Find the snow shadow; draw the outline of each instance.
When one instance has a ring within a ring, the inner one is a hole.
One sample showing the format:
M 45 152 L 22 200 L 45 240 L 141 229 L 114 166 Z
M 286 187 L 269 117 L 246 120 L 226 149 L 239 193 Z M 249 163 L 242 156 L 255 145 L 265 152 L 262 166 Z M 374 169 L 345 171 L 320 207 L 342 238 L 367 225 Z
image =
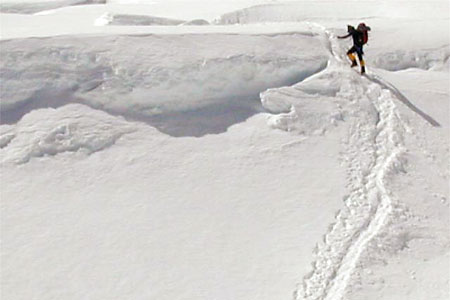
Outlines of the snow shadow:
M 12 109 L 6 110 L 4 107 L 0 106 L 0 125 L 9 125 L 14 124 L 21 120 L 23 116 L 34 110 L 49 108 L 53 108 L 55 109 L 66 105 L 72 103 L 78 103 L 83 104 L 83 100 L 74 96 L 73 91 L 74 90 L 66 89 L 62 90 L 41 90 L 36 92 L 23 102 Z
M 52 89 L 48 89 L 37 91 L 21 104 L 9 110 L 0 109 L 0 125 L 10 124 L 14 124 L 21 120 L 23 116 L 35 110 L 50 108 L 56 109 L 72 103 L 82 104 L 94 109 L 100 110 L 114 116 L 122 117 L 129 121 L 134 121 L 143 122 L 157 129 L 161 132 L 174 137 L 200 137 L 209 134 L 218 134 L 226 132 L 229 127 L 236 124 L 244 122 L 253 115 L 266 111 L 263 107 L 260 100 L 260 92 L 265 91 L 259 91 L 249 95 L 242 95 L 232 98 L 216 99 L 212 99 L 211 103 L 198 108 L 180 111 L 171 111 L 158 114 L 149 114 L 134 110 L 127 110 L 115 109 L 103 106 L 97 106 L 83 95 L 80 96 L 74 88 L 61 89 L 63 90 Z M 283 86 L 289 86 L 302 81 L 313 74 L 302 72 L 291 78 L 286 79 L 281 85 L 271 87 L 276 88 Z M 322 67 L 319 72 L 326 66 Z
M 404 104 L 414 112 L 417 114 L 434 127 L 441 127 L 440 123 L 439 123 L 429 115 L 424 112 L 416 106 L 399 90 L 393 85 L 380 77 L 374 74 L 370 75 L 367 75 L 367 78 L 383 87 L 384 88 L 389 90 Z
M 122 116 L 126 119 L 132 121 L 140 121 L 158 129 L 161 132 L 174 137 L 200 137 L 209 134 L 218 134 L 226 132 L 229 127 L 235 124 L 244 122 L 252 116 L 263 111 L 259 98 L 252 98 L 250 99 L 240 99 L 243 101 L 234 101 L 212 104 L 193 110 L 175 112 L 171 112 L 155 115 L 147 115 L 128 112 L 123 113 L 109 112 L 114 115 Z

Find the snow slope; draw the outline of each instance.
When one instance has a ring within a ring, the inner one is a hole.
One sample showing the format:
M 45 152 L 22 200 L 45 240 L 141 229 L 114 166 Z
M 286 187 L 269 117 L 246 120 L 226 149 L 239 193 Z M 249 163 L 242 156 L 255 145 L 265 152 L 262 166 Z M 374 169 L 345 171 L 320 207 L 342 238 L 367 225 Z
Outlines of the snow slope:
M 325 300 L 363 299 L 449 299 L 450 269 L 449 145 L 450 141 L 449 30 L 448 2 L 396 1 L 304 1 L 300 2 L 262 1 L 160 1 L 111 1 L 101 5 L 75 5 L 31 15 L 1 13 L 0 120 L 2 299 L 279 299 Z M 358 23 L 362 19 L 373 28 L 365 52 L 369 69 L 366 77 L 349 68 L 345 53 L 350 43 L 335 38 L 345 33 L 345 25 Z M 207 20 L 210 25 L 167 26 L 167 21 Z M 8 0 L 8 5 L 21 8 L 23 14 L 37 5 Z

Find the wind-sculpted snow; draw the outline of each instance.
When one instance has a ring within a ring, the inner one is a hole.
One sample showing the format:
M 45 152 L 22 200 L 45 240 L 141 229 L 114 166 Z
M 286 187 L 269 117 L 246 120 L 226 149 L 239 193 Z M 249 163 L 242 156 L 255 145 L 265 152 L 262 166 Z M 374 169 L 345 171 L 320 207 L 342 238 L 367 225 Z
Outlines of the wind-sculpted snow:
M 0 135 L 0 150 L 2 163 L 25 163 L 35 157 L 54 156 L 66 152 L 76 152 L 82 155 L 88 155 L 112 146 L 120 137 L 135 130 L 131 124 L 102 112 L 90 109 L 83 109 L 83 105 L 75 104 L 71 104 L 61 108 L 55 109 L 47 109 L 37 110 L 25 116 L 16 126 L 3 129 Z
M 315 37 L 297 34 L 275 36 L 255 35 L 241 35 L 131 36 L 80 38 L 75 39 L 66 37 L 43 39 L 10 40 L 2 42 L 2 59 L 0 67 L 0 77 L 3 82 L 1 92 L 1 123 L 14 123 L 33 109 L 62 106 L 69 103 L 80 103 L 118 115 L 147 122 L 172 135 L 202 135 L 209 132 L 222 132 L 231 125 L 241 121 L 260 110 L 258 96 L 261 91 L 274 87 L 293 84 L 324 68 L 327 56 L 324 50 L 319 50 L 320 43 Z M 181 118 L 187 118 L 185 124 Z
M 104 4 L 108 1 L 104 0 L 52 0 L 54 1 L 33 2 L 25 3 L 27 2 L 4 3 L 0 3 L 0 12 L 4 13 L 27 14 L 32 14 L 37 13 L 43 11 L 55 9 L 70 6 L 83 5 Z

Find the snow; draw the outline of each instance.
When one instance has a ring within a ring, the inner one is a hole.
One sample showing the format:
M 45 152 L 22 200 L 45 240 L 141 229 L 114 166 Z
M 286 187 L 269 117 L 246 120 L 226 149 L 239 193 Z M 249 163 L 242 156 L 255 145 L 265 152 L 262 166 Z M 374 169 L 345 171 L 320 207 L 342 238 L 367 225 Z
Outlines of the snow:
M 389 299 L 450 299 L 450 206 L 449 198 L 450 122 L 450 28 L 448 1 L 256 1 L 146 0 L 93 2 L 59 1 L 54 2 L 7 0 L 1 4 L 0 120 L 1 270 L 2 297 L 6 299 L 296 299 L 300 300 Z M 345 53 L 352 42 L 335 38 L 345 33 L 346 25 L 362 21 L 373 27 L 364 50 L 368 71 L 366 77 L 350 67 Z
M 34 157 L 51 156 L 66 152 L 77 152 L 88 155 L 111 146 L 123 135 L 133 131 L 133 127 L 118 121 L 114 118 L 104 113 L 100 113 L 94 110 L 86 111 L 81 105 L 71 104 L 63 107 L 59 110 L 45 110 L 45 112 L 38 110 L 32 112 L 24 116 L 11 131 L 10 129 L 2 135 L 4 142 L 2 142 L 2 148 L 7 147 L 8 151 L 2 157 L 2 162 L 6 163 L 10 162 L 15 163 L 22 164 L 27 162 Z M 60 115 L 70 111 L 71 120 L 60 120 Z M 46 122 L 39 122 L 44 118 Z
M 0 4 L 0 12 L 5 13 L 28 14 L 32 14 L 52 10 L 63 7 L 71 6 L 84 5 L 105 4 L 107 0 L 60 0 L 56 1 L 33 2 L 29 3 L 8 3 L 8 2 Z
M 327 56 L 325 51 L 316 50 L 320 44 L 311 34 L 292 33 L 280 35 L 231 35 L 135 36 L 84 38 L 77 42 L 65 37 L 52 38 L 44 46 L 41 39 L 9 40 L 2 45 L 3 56 L 2 67 L 5 85 L 2 92 L 6 100 L 2 104 L 2 118 L 5 123 L 15 122 L 32 109 L 47 107 L 57 107 L 70 103 L 82 103 L 94 108 L 100 108 L 111 113 L 153 124 L 174 135 L 183 135 L 186 128 L 170 128 L 165 119 L 172 119 L 181 112 L 194 112 L 198 118 L 216 118 L 208 124 L 198 123 L 198 129 L 191 128 L 191 135 L 202 135 L 209 132 L 205 126 L 209 126 L 213 132 L 223 132 L 230 124 L 220 124 L 220 119 L 230 111 L 231 115 L 224 122 L 242 121 L 259 110 L 259 92 L 269 88 L 291 84 L 299 81 L 325 67 Z M 31 54 L 22 51 L 28 48 L 39 48 Z M 223 44 L 234 45 L 224 49 Z M 241 115 L 235 114 L 236 109 L 241 111 Z M 162 120 L 165 124 L 158 125 Z M 194 116 L 183 115 L 190 118 Z

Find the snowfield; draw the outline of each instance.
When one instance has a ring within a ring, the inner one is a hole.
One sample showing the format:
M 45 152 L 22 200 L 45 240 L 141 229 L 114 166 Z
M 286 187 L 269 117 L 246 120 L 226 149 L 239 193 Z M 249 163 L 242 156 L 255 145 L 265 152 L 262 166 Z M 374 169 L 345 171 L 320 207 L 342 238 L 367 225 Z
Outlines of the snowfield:
M 450 156 L 450 22 L 448 1 L 208 1 L 195 0 L 143 1 L 31 1 L 7 0 L 0 5 L 0 62 L 1 290 L 2 299 L 191 299 L 400 300 L 450 299 L 450 206 L 449 202 Z M 350 67 L 346 52 L 352 41 L 336 39 L 350 25 L 363 21 L 372 27 L 365 50 L 368 73 L 364 77 Z

